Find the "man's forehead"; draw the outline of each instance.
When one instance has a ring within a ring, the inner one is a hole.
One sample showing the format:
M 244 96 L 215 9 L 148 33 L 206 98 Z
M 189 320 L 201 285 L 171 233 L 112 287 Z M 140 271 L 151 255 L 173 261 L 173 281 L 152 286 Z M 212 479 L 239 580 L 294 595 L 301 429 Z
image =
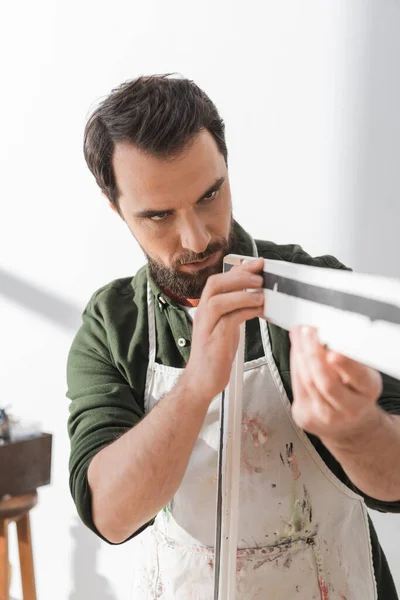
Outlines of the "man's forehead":
M 225 161 L 212 136 L 207 132 L 200 132 L 188 147 L 174 157 L 160 158 L 149 154 L 127 142 L 118 143 L 115 148 L 113 158 L 113 165 L 118 187 L 122 197 L 134 202 L 150 201 L 155 200 L 168 202 L 181 196 L 194 201 L 219 179 L 227 176 L 227 171 Z

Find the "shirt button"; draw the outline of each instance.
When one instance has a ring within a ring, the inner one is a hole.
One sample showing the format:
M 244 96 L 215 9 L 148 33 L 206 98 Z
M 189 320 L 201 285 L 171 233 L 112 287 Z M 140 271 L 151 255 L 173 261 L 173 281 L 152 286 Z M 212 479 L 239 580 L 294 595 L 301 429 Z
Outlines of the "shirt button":
M 161 303 L 165 305 L 166 303 L 167 305 L 167 303 L 166 299 L 162 296 L 160 296 L 159 299 Z
M 183 338 L 179 338 L 178 341 L 179 348 L 180 347 L 185 347 L 187 344 L 187 340 Z

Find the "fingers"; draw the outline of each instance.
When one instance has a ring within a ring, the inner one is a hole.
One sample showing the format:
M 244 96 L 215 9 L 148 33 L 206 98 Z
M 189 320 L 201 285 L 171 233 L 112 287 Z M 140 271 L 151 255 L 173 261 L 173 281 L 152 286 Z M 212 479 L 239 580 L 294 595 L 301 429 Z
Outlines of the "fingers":
M 297 327 L 291 331 L 290 336 L 292 344 L 291 353 L 291 362 L 293 389 L 295 400 L 293 408 L 296 421 L 302 427 L 309 430 L 313 429 L 317 431 L 320 426 L 332 426 L 343 418 L 349 420 L 360 418 L 378 398 L 381 391 L 381 377 L 379 373 L 342 356 L 335 354 L 321 346 L 318 340 L 316 331 L 311 328 L 305 328 Z
M 332 421 L 333 415 L 333 410 L 327 402 L 323 401 L 314 384 L 307 376 L 304 364 L 301 360 L 298 353 L 292 351 L 290 359 L 291 369 L 291 377 L 294 400 L 292 406 L 292 411 L 293 417 L 298 426 L 303 429 L 311 432 L 315 432 L 315 422 L 319 423 L 328 424 Z
M 259 273 L 262 269 L 264 262 L 264 258 L 253 260 L 237 267 L 233 267 L 229 272 L 212 276 L 208 280 L 202 295 L 201 300 L 196 316 L 196 326 L 200 324 L 204 333 L 211 334 L 221 319 L 229 314 L 239 311 L 239 315 L 227 322 L 232 323 L 240 323 L 247 319 L 262 316 L 263 312 L 264 295 L 262 290 L 263 278 Z M 259 289 L 259 292 L 247 290 L 255 290 Z
M 206 302 L 212 297 L 221 294 L 250 288 L 254 289 L 261 288 L 263 284 L 263 277 L 259 274 L 262 270 L 265 259 L 255 259 L 238 267 L 234 267 L 227 273 L 220 274 L 211 276 L 208 280 L 202 295 L 202 303 Z
M 328 402 L 336 411 L 340 411 L 346 413 L 352 411 L 355 405 L 359 404 L 359 397 L 354 391 L 343 383 L 338 373 L 327 363 L 327 351 L 321 345 L 318 340 L 315 330 L 308 328 L 299 328 L 294 332 L 294 336 L 298 358 L 298 361 L 301 365 L 301 375 L 306 388 L 314 399 L 318 396 L 320 402 Z
M 242 264 L 241 267 L 235 267 L 237 268 L 241 268 L 245 271 L 251 272 L 252 273 L 256 273 L 260 274 L 263 270 L 264 264 L 264 259 L 262 258 L 254 258 L 256 259 L 249 260 L 249 261 Z
M 263 316 L 263 306 L 255 308 L 246 308 L 237 310 L 228 314 L 223 317 L 223 325 L 229 328 L 233 329 L 241 324 L 245 321 L 255 318 Z M 219 322 L 222 323 L 222 320 Z
M 382 377 L 378 371 L 356 362 L 339 354 L 329 351 L 327 354 L 327 363 L 334 369 L 341 379 L 343 383 L 349 386 L 357 392 L 361 394 L 368 394 L 370 393 L 378 398 L 382 392 Z
M 211 298 L 208 304 L 208 310 L 213 314 L 215 319 L 218 320 L 222 315 L 245 308 L 260 307 L 264 304 L 264 293 L 261 291 L 244 291 L 232 292 L 224 294 L 220 294 Z
M 311 328 L 303 328 L 300 344 L 309 364 L 317 386 L 323 394 L 329 398 L 340 397 L 340 393 L 349 403 L 358 403 L 361 396 L 378 398 L 382 389 L 382 377 L 377 371 L 341 355 L 326 350 L 319 344 L 316 331 Z
M 248 311 L 254 316 L 261 315 L 263 311 L 264 299 L 264 294 L 262 290 L 253 292 L 249 291 L 238 291 L 220 294 L 214 296 L 209 299 L 207 305 L 207 328 L 210 334 L 222 318 L 234 312 Z M 238 317 L 240 323 L 244 320 L 240 317 Z M 230 322 L 236 322 L 236 319 L 231 319 Z

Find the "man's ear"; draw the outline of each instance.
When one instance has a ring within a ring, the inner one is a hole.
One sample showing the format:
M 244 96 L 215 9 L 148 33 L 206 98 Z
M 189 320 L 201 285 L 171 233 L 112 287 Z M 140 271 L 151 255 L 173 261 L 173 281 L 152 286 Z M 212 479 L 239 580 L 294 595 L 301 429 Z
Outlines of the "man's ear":
M 118 209 L 111 203 L 104 192 L 101 192 L 102 196 L 107 200 L 111 209 L 119 215 Z
M 111 209 L 119 216 L 124 220 L 122 215 L 119 211 L 117 207 L 111 202 L 110 202 L 108 198 L 104 192 L 101 192 L 102 196 L 106 199 Z

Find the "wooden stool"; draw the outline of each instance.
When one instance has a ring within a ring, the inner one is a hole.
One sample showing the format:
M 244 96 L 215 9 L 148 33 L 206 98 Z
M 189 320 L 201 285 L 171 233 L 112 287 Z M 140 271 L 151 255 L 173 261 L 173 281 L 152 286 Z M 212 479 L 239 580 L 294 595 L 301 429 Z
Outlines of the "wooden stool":
M 36 595 L 31 537 L 29 511 L 37 504 L 37 492 L 8 498 L 0 500 L 0 600 L 9 600 L 10 571 L 9 567 L 8 548 L 8 527 L 11 522 L 16 522 L 17 530 L 21 574 L 23 593 L 23 600 L 36 600 Z

